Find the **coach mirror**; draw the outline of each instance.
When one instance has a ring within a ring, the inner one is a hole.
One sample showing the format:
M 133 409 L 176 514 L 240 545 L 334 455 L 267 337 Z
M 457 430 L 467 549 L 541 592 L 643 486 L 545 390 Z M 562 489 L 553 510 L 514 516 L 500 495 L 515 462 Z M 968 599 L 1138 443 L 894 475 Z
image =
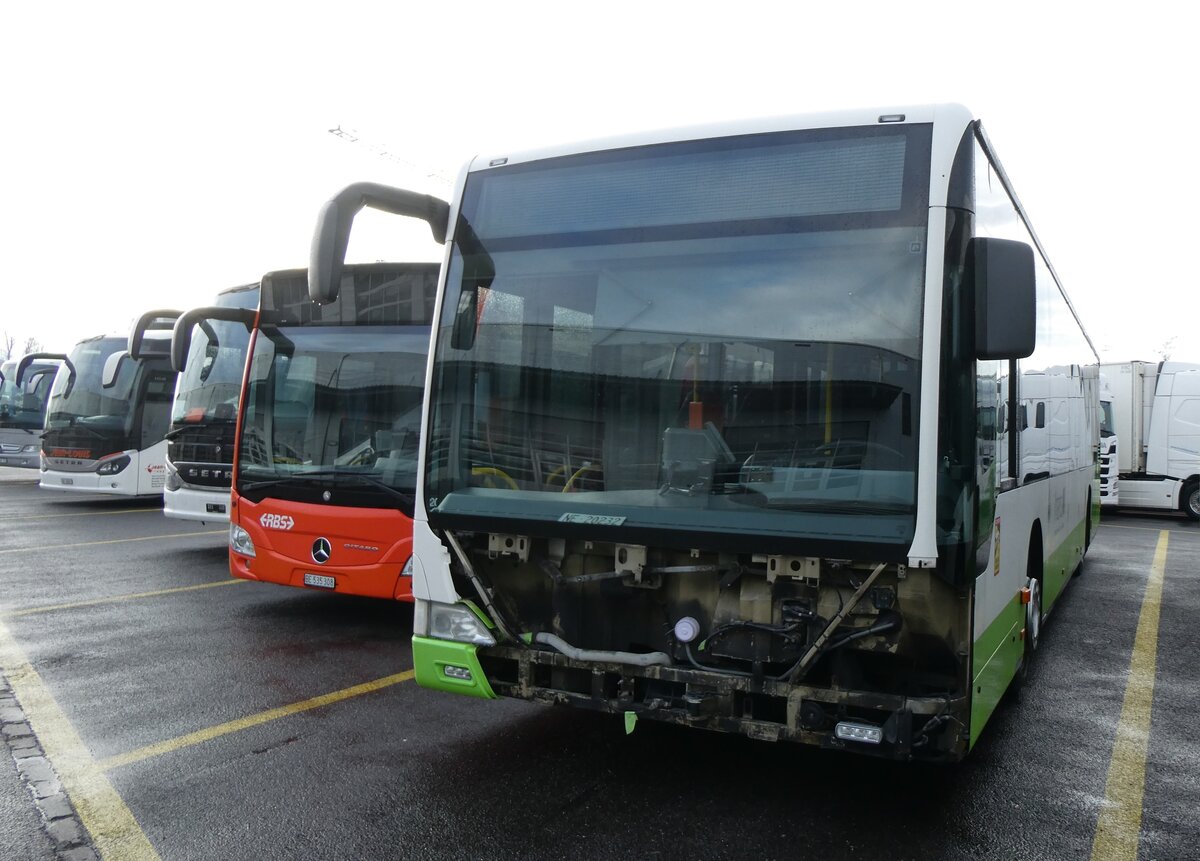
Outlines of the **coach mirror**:
M 1033 248 L 1026 243 L 990 237 L 972 238 L 968 251 L 968 283 L 973 283 L 976 307 L 975 333 L 976 339 L 976 358 L 981 359 L 1018 359 L 1030 356 L 1034 352 L 1036 337 L 1036 280 Z

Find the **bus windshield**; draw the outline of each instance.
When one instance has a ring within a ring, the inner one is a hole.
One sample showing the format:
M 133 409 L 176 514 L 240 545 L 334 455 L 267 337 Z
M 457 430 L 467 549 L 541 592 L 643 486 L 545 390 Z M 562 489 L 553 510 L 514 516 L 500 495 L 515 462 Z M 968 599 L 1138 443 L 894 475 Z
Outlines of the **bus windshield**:
M 235 423 L 249 340 L 248 328 L 241 323 L 218 320 L 209 320 L 197 327 L 192 339 L 185 368 L 181 375 L 171 417 L 173 425 Z M 257 288 L 223 292 L 215 303 L 217 307 L 255 309 L 258 303 Z
M 114 385 L 108 389 L 102 387 L 102 373 L 108 356 L 126 349 L 128 340 L 118 337 L 90 339 L 77 345 L 70 355 L 70 360 L 77 371 L 73 385 L 68 386 L 69 375 L 64 373 L 57 376 L 51 393 L 46 428 L 54 431 L 77 428 L 110 436 L 128 436 L 131 428 L 132 414 L 130 399 L 138 369 L 138 363 L 127 359 L 122 362 Z
M 0 428 L 29 429 L 40 430 L 43 426 L 46 404 L 57 368 L 57 364 L 35 363 L 27 367 L 22 385 L 18 387 L 15 380 L 17 362 L 6 362 L 3 367 L 3 379 L 0 383 Z
M 63 373 L 56 375 L 47 412 L 43 449 L 69 447 L 80 457 L 92 457 L 129 449 L 144 449 L 162 440 L 168 426 L 170 406 L 176 377 L 166 356 L 122 361 L 114 384 L 108 388 L 102 386 L 103 370 L 109 355 L 126 350 L 127 339 L 119 337 L 103 337 L 80 342 L 69 356 L 76 372 L 73 384 L 69 384 L 69 374 Z
M 662 145 L 560 158 L 475 173 L 468 178 L 443 304 L 431 392 L 432 426 L 426 478 L 431 517 L 505 512 L 505 517 L 698 532 L 735 531 L 790 536 L 870 533 L 872 539 L 901 543 L 912 537 L 928 184 L 929 126 L 780 133 Z
M 422 397 L 430 331 L 428 326 L 262 326 L 255 341 L 247 392 L 237 479 L 240 494 L 271 484 L 273 494 L 288 483 L 352 487 L 380 507 L 399 507 L 410 511 L 415 484 Z M 365 497 L 357 492 L 341 499 Z

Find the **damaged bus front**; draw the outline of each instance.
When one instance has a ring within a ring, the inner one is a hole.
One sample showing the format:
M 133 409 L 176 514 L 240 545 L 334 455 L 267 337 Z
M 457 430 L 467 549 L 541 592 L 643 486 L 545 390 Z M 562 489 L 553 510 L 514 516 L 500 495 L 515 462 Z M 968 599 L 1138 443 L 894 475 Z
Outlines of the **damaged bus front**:
M 985 139 L 962 108 L 945 108 L 942 129 L 932 109 L 891 117 L 839 117 L 731 128 L 705 136 L 670 135 L 546 154 L 479 160 L 466 172 L 453 218 L 428 385 L 414 556 L 414 660 L 421 685 L 484 697 L 509 696 L 726 731 L 906 758 L 956 759 L 963 756 L 1025 656 L 1021 602 L 1033 574 L 1025 558 L 1030 516 L 1013 517 L 1014 551 L 993 620 L 975 612 L 977 564 L 1000 566 L 996 496 L 1001 484 L 997 414 L 1009 364 L 1033 350 L 1034 276 L 1030 244 L 972 236 L 974 157 Z M 976 652 L 991 636 L 1004 640 L 998 664 Z

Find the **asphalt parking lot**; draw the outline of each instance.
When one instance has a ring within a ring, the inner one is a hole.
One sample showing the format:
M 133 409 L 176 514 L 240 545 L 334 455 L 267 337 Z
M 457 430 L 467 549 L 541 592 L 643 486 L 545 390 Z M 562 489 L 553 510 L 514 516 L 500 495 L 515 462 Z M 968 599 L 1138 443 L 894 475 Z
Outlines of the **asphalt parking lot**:
M 1084 566 L 1046 627 L 1034 677 L 1021 702 L 1003 707 L 968 760 L 955 767 L 909 766 L 641 723 L 629 737 L 618 719 L 514 702 L 458 698 L 420 689 L 411 679 L 411 610 L 405 606 L 228 579 L 224 527 L 167 520 L 155 505 L 140 501 L 60 496 L 28 484 L 0 484 L 0 720 L 7 745 L 0 745 L 0 859 L 151 859 L 600 858 L 1200 859 L 1200 727 L 1196 719 L 1200 653 L 1200 527 L 1181 518 L 1107 514 Z

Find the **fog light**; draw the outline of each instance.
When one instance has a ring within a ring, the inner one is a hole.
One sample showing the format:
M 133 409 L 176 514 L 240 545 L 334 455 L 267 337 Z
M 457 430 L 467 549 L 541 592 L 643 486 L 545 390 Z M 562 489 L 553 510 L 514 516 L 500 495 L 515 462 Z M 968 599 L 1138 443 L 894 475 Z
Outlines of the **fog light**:
M 880 744 L 882 740 L 882 729 L 876 726 L 847 722 L 839 722 L 835 728 L 835 734 L 838 739 L 873 744 Z
M 444 668 L 444 673 L 446 677 L 453 679 L 465 681 L 472 681 L 472 676 L 471 672 L 468 668 L 452 665 L 446 665 Z

